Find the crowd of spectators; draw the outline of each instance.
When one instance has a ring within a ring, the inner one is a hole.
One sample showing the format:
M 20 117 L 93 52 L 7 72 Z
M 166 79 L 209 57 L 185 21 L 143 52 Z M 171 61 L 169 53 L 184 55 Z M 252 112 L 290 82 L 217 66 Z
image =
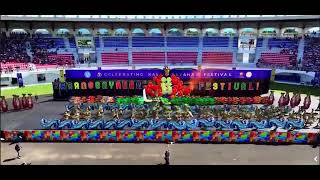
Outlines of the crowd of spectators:
M 319 72 L 320 70 L 320 37 L 306 37 L 305 39 L 305 43 L 303 61 L 303 69 L 308 71 L 312 71 Z
M 290 55 L 289 60 L 289 65 L 287 66 L 276 64 L 268 64 L 261 58 L 259 58 L 257 63 L 256 64 L 257 67 L 262 68 L 270 68 L 285 69 L 296 70 L 300 70 L 301 68 L 299 65 L 300 62 L 297 61 L 298 51 L 298 44 L 301 37 L 294 36 L 293 38 L 287 37 L 286 40 L 290 40 L 290 43 L 280 43 L 277 48 L 279 48 L 281 49 L 279 53 L 281 54 Z M 271 50 L 273 46 L 269 46 L 270 51 Z
M 26 50 L 26 43 L 28 39 L 28 34 L 16 33 L 11 33 L 9 38 L 8 38 L 4 32 L 2 34 L 1 32 L 0 47 L 0 59 L 1 63 L 6 63 L 10 62 L 15 63 L 26 63 L 31 62 L 31 59 Z
M 48 54 L 49 54 L 48 50 L 45 48 L 35 47 L 37 48 L 32 49 L 33 59 L 33 63 L 36 64 L 49 64 L 50 62 L 48 58 Z
M 9 73 L 19 69 L 23 66 L 23 70 L 25 67 L 29 67 L 30 63 L 37 65 L 55 65 L 60 66 L 71 65 L 74 63 L 69 61 L 65 62 L 64 58 L 59 58 L 59 56 L 51 56 L 57 54 L 58 49 L 60 45 L 56 46 L 55 41 L 51 38 L 46 38 L 41 36 L 35 35 L 31 36 L 27 33 L 11 33 L 8 37 L 5 32 L 0 32 L 0 52 L 1 72 Z M 31 50 L 28 55 L 28 51 Z
M 64 59 L 52 56 L 53 55 L 57 55 L 57 52 L 62 46 L 55 44 L 55 40 L 51 38 L 47 38 L 35 37 L 31 39 L 30 38 L 30 42 L 32 51 L 33 59 L 33 63 L 38 64 L 58 65 L 63 65 L 61 66 L 68 64 L 68 65 L 73 64 L 70 62 L 64 62 Z

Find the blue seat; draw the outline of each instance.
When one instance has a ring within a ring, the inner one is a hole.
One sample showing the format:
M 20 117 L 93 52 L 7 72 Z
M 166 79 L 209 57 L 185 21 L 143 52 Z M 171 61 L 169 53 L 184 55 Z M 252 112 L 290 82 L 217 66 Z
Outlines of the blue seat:
M 198 47 L 199 43 L 199 38 L 197 37 L 168 37 L 167 40 L 167 46 L 170 47 Z
M 100 41 L 99 37 L 95 37 L 94 39 L 95 43 L 95 47 L 100 47 Z
M 132 40 L 132 46 L 135 47 L 164 47 L 164 37 L 133 37 Z
M 298 41 L 293 39 L 289 39 L 277 38 L 271 38 L 270 40 L 269 38 L 268 45 L 268 46 L 275 47 L 280 47 L 278 46 L 283 45 L 284 48 L 289 48 L 293 46 L 298 45 Z
M 103 39 L 104 47 L 128 47 L 128 38 L 126 37 L 104 37 Z
M 204 37 L 203 42 L 203 47 L 228 47 L 229 43 L 229 37 Z

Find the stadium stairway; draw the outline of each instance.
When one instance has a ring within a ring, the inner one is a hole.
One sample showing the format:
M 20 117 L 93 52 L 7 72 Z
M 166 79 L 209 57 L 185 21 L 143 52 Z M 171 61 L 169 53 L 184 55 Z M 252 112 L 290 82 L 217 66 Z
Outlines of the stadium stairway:
M 103 39 L 100 35 L 99 37 L 99 40 L 100 48 L 102 48 L 103 50 L 104 46 Z
M 128 65 L 132 65 L 133 64 L 132 49 L 132 36 L 131 36 L 129 37 L 128 38 Z
M 304 49 L 305 44 L 305 40 L 302 38 L 299 42 L 298 47 L 298 51 L 297 58 L 298 62 L 300 58 L 302 60 L 303 59 Z
M 26 44 L 26 51 L 31 60 L 33 59 L 33 56 L 31 50 L 31 45 L 29 41 L 27 41 Z
M 233 56 L 232 59 L 232 63 L 236 63 L 237 61 L 238 48 L 236 48 L 232 47 L 231 50 L 232 48 L 232 52 Z
M 262 48 L 267 48 L 268 44 L 268 38 L 264 38 L 262 44 Z
M 165 58 L 165 62 L 166 66 L 168 62 L 167 59 L 167 51 L 168 53 L 167 44 L 167 36 L 165 36 L 164 39 L 164 46 Z
M 70 47 L 69 39 L 68 38 L 64 38 L 63 37 L 64 41 L 65 48 L 69 49 Z
M 233 41 L 235 37 L 231 37 L 230 36 L 229 41 L 228 47 L 231 48 L 233 47 L 233 42 L 235 41 Z
M 199 47 L 197 60 L 196 64 L 198 65 L 202 64 L 202 59 L 203 45 L 203 36 L 200 36 L 199 39 Z

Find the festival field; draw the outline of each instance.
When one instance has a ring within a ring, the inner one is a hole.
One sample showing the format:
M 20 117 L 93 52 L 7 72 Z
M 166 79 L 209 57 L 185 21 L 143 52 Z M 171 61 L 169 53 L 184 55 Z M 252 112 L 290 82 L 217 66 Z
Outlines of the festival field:
M 1 143 L 1 165 L 19 165 L 23 163 L 31 163 L 31 165 L 122 165 L 155 165 L 164 163 L 164 151 L 170 150 L 170 163 L 173 165 L 318 165 L 319 156 L 318 149 L 305 145 L 275 146 L 271 145 L 231 144 L 175 144 L 169 145 L 165 144 L 125 143 L 69 143 L 21 143 L 22 148 L 21 155 L 21 159 L 15 159 L 16 153 L 13 146 L 8 143 Z
M 52 86 L 51 82 L 50 84 L 44 84 L 28 85 L 24 87 L 18 88 L 20 87 L 17 87 L 1 88 L 1 96 L 5 96 L 5 98 L 12 98 L 12 95 L 17 95 L 22 96 L 22 94 L 27 94 L 31 93 L 33 96 L 36 95 L 40 96 L 43 95 L 52 95 L 53 93 Z
M 35 129 L 41 129 L 40 121 L 42 118 L 51 119 L 61 119 L 65 110 L 66 101 L 53 101 L 51 96 L 40 96 L 38 103 L 35 103 L 33 109 L 14 112 L 1 113 L 1 130 L 17 130 L 30 129 L 28 130 Z M 319 102 L 319 98 L 315 96 L 311 96 L 311 104 L 309 109 L 316 109 Z M 274 105 L 277 106 L 279 97 L 280 98 L 281 93 L 275 91 L 275 98 Z M 8 100 L 9 109 L 12 108 L 12 104 L 11 100 Z M 302 93 L 301 98 L 304 99 L 306 95 Z M 301 101 L 300 106 L 303 106 L 303 101 Z M 295 111 L 299 110 L 296 106 Z M 292 96 L 292 93 L 289 94 Z

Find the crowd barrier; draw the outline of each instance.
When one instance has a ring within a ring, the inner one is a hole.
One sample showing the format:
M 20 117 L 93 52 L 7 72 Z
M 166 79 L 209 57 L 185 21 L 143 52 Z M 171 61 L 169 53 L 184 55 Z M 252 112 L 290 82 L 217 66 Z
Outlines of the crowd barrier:
M 241 143 L 264 144 L 311 144 L 316 142 L 317 134 L 313 133 L 290 131 L 286 132 L 266 131 L 174 131 L 170 130 L 164 131 L 156 131 L 148 130 L 150 131 L 122 130 L 8 130 L 0 132 L 4 141 L 11 142 L 17 140 L 18 136 L 22 136 L 22 142 L 73 142 L 77 143 L 86 142 L 92 142 L 133 143 L 144 143 L 148 142 L 157 143 L 166 143 L 170 142 L 181 143 Z

